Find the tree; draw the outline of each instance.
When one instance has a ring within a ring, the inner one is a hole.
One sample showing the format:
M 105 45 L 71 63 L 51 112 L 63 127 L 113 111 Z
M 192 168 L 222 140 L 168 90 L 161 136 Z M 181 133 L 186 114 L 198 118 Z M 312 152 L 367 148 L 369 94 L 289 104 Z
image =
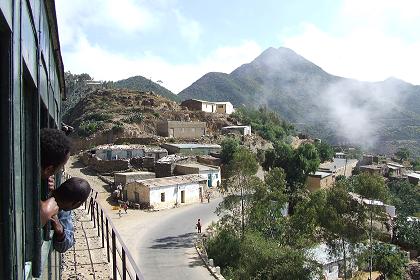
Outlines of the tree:
M 284 171 L 279 168 L 274 168 L 265 175 L 265 182 L 255 189 L 250 210 L 249 219 L 249 227 L 262 233 L 265 237 L 273 239 L 278 239 L 284 231 L 284 218 L 281 211 L 286 207 L 287 197 L 285 194 L 286 184 Z
M 241 228 L 242 236 L 244 235 L 245 227 L 245 200 L 249 200 L 249 195 L 255 187 L 261 183 L 259 179 L 254 176 L 258 170 L 258 163 L 254 154 L 249 150 L 243 147 L 241 147 L 234 153 L 232 161 L 229 164 L 227 168 L 227 178 L 223 187 L 228 191 L 234 196 L 239 192 L 240 197 L 241 219 Z M 234 205 L 230 205 L 234 207 Z
M 408 218 L 403 216 L 399 216 L 395 222 L 394 231 L 394 242 L 404 248 L 409 249 L 420 250 L 420 220 L 415 218 Z
M 353 177 L 353 183 L 354 191 L 359 194 L 364 198 L 371 200 L 377 200 L 386 201 L 389 196 L 388 191 L 383 178 L 379 175 L 375 174 L 373 175 L 365 172 Z M 370 266 L 370 278 L 372 277 L 373 255 L 372 240 L 374 231 L 373 227 L 374 213 L 379 214 L 385 209 L 375 207 L 372 203 L 369 205 L 364 205 L 367 209 L 370 215 L 370 232 L 369 236 L 370 244 L 371 255 Z M 375 215 L 375 220 L 377 216 Z
M 319 217 L 324 237 L 333 255 L 338 256 L 343 256 L 344 264 L 344 279 L 347 279 L 347 260 L 349 252 L 360 242 L 365 239 L 366 235 L 364 228 L 366 217 L 363 206 L 353 199 L 347 191 L 344 185 L 338 183 L 330 189 L 326 191 L 326 198 L 324 206 Z
M 408 159 L 410 155 L 410 151 L 406 148 L 399 148 L 395 154 L 400 160 L 401 162 Z
M 319 142 L 315 144 L 315 146 L 318 152 L 320 159 L 321 162 L 329 161 L 333 159 L 334 155 L 334 149 L 328 144 L 324 142 Z
M 388 184 L 388 187 L 390 192 L 390 196 L 391 204 L 395 206 L 397 211 L 398 215 L 407 216 L 415 216 L 420 215 L 420 186 L 414 186 L 407 181 L 393 181 Z
M 391 280 L 395 280 L 404 279 L 405 274 L 405 270 L 408 264 L 408 260 L 405 254 L 393 245 L 382 243 L 375 243 L 373 247 L 373 269 L 381 272 L 387 279 Z
M 301 145 L 298 149 L 294 150 L 290 146 L 284 143 L 278 142 L 274 144 L 274 149 L 266 152 L 265 163 L 264 161 L 263 168 L 268 171 L 270 168 L 279 167 L 285 171 L 287 184 L 287 190 L 289 197 L 289 214 L 293 215 L 294 208 L 299 200 L 299 192 L 304 189 L 307 177 L 310 173 L 314 173 L 317 169 L 320 163 L 319 155 L 314 145 L 308 144 Z
M 222 162 L 225 164 L 229 164 L 229 162 L 233 159 L 233 155 L 237 152 L 240 146 L 240 144 L 238 140 L 234 138 L 227 138 L 222 141 L 221 146 L 222 146 L 221 155 Z

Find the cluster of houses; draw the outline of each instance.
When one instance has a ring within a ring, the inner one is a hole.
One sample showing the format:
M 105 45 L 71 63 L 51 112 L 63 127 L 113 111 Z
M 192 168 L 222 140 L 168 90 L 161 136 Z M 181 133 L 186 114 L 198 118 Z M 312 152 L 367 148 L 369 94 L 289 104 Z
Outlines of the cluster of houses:
M 308 176 L 307 184 L 310 191 L 314 191 L 325 188 L 329 188 L 335 183 L 337 176 L 343 176 L 347 178 L 351 176 L 356 167 L 361 172 L 367 172 L 371 174 L 375 174 L 380 175 L 391 180 L 407 179 L 411 184 L 420 185 L 420 174 L 409 170 L 403 165 L 398 163 L 381 159 L 377 156 L 369 155 L 363 155 L 363 159 L 359 161 L 355 159 L 347 159 L 344 153 L 336 153 L 336 154 L 332 161 L 321 163 L 318 169 L 315 173 Z

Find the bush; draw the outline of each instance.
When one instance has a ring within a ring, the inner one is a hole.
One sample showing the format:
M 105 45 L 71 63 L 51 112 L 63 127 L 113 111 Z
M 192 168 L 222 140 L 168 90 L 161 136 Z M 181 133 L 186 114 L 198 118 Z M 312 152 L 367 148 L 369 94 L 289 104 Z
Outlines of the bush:
M 103 129 L 104 125 L 103 122 L 99 121 L 82 121 L 79 126 L 78 133 L 80 136 L 84 137 L 88 137 L 95 133 L 96 132 L 101 129 Z
M 124 122 L 129 123 L 139 123 L 143 121 L 144 119 L 144 117 L 142 113 L 136 112 L 138 113 L 134 113 L 127 117 L 128 118 L 123 119 Z
M 112 115 L 107 113 L 97 112 L 93 113 L 91 113 L 87 115 L 84 117 L 84 121 L 90 121 L 95 122 L 108 121 L 112 119 Z

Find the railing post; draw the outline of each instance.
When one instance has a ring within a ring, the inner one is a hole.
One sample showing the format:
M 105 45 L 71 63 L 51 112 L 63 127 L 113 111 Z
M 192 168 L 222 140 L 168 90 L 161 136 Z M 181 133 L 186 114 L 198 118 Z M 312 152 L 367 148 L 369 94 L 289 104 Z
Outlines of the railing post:
M 97 232 L 99 238 L 100 235 L 100 230 L 99 217 L 98 204 L 96 201 L 96 212 L 97 224 L 98 228 L 97 226 Z
M 107 253 L 107 257 L 108 263 L 110 262 L 109 245 L 109 233 L 108 218 L 106 218 L 106 237 L 107 251 L 106 249 Z
M 117 278 L 117 271 L 116 254 L 116 242 L 114 229 L 111 230 L 112 236 L 111 234 L 112 242 L 112 250 L 113 266 L 112 264 L 113 272 L 113 279 L 116 280 Z
M 126 256 L 124 248 L 122 248 L 122 263 L 123 279 L 121 280 L 126 280 L 126 271 L 127 273 L 126 268 L 127 270 L 126 265 Z
M 91 221 L 93 221 L 93 225 L 95 229 L 96 226 L 95 215 L 95 205 L 96 201 L 94 201 L 92 202 L 91 211 Z
M 103 215 L 103 211 L 101 207 L 101 225 L 102 241 L 102 248 L 104 248 L 104 226 Z

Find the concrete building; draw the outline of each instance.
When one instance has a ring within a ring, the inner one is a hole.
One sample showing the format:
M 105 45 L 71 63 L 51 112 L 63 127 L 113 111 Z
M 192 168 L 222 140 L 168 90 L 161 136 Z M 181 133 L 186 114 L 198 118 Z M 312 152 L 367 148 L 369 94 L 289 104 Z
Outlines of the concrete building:
M 355 159 L 335 158 L 334 157 L 333 161 L 329 161 L 327 162 L 321 163 L 318 169 L 318 171 L 328 172 L 333 173 L 334 177 L 341 175 L 347 177 L 351 177 L 352 173 L 358 162 L 359 161 Z
M 323 278 L 321 279 L 335 280 L 339 279 L 339 266 L 343 259 L 343 256 L 330 256 L 330 251 L 328 247 L 324 242 L 308 250 L 307 254 L 316 262 L 322 266 L 322 272 Z
M 218 187 L 221 183 L 221 176 L 220 167 L 214 167 L 196 163 L 179 163 L 181 164 L 176 164 L 174 172 L 178 175 L 197 174 L 204 175 L 207 179 L 207 186 L 211 188 L 212 187 Z
M 40 226 L 40 200 L 48 197 L 48 189 L 41 183 L 40 172 L 40 129 L 45 128 L 61 129 L 62 107 L 61 103 L 65 97 L 65 86 L 64 69 L 57 23 L 55 4 L 53 0 L 40 0 L 22 1 L 0 0 L 0 128 L 1 132 L 0 143 L 0 183 L 2 190 L 0 194 L 0 278 L 9 280 L 32 279 L 60 279 L 60 253 L 54 250 L 50 236 L 46 229 Z M 61 180 L 61 176 L 58 171 L 54 179 L 58 187 Z
M 322 189 L 329 188 L 334 184 L 335 180 L 335 178 L 332 173 L 328 172 L 317 171 L 313 174 L 309 174 L 307 180 L 307 182 L 308 190 L 312 192 Z
M 188 157 L 175 154 L 173 154 L 160 159 L 155 163 L 154 167 L 155 173 L 157 178 L 168 177 L 173 176 L 176 163 L 184 163 L 188 161 L 189 159 Z
M 389 162 L 385 165 L 387 165 L 388 171 L 387 177 L 401 177 L 405 172 L 406 171 L 405 166 L 398 163 L 393 162 Z
M 206 122 L 193 122 L 171 121 L 161 121 L 157 126 L 157 131 L 158 135 L 166 137 L 184 139 L 190 139 L 199 138 L 206 134 Z
M 214 152 L 220 152 L 221 150 L 221 146 L 216 144 L 197 144 L 193 143 L 183 144 L 173 144 L 167 143 L 160 146 L 163 146 L 161 147 L 167 150 L 169 154 L 178 154 L 178 153 L 186 155 L 207 155 Z
M 103 145 L 95 148 L 93 151 L 98 158 L 104 160 L 109 160 L 126 159 L 147 157 L 151 157 L 155 159 L 155 161 L 159 159 L 168 155 L 168 153 L 165 149 L 158 147 L 147 147 L 143 145 Z
M 123 185 L 123 186 L 127 184 L 138 180 L 142 180 L 155 178 L 155 173 L 151 172 L 141 171 L 137 171 L 135 172 L 115 173 L 114 174 L 114 184 L 117 185 Z
M 202 201 L 204 192 L 206 189 L 207 181 L 208 180 L 201 175 L 196 174 L 192 175 L 186 175 L 170 177 L 152 179 L 137 181 L 128 184 L 126 188 L 128 200 L 132 202 L 155 209 L 165 209 L 174 207 L 176 205 L 188 204 Z
M 367 172 L 373 175 L 374 174 L 376 174 L 382 176 L 386 176 L 387 173 L 388 175 L 388 169 L 387 165 L 381 164 L 373 164 L 371 165 L 364 165 L 359 167 L 361 172 Z
M 412 172 L 407 174 L 407 178 L 410 183 L 414 185 L 420 186 L 420 174 L 418 173 Z
M 226 134 L 231 133 L 238 133 L 243 136 L 250 135 L 251 135 L 251 126 L 227 126 L 222 128 L 222 133 Z
M 187 107 L 189 110 L 194 111 L 202 111 L 210 113 L 232 114 L 234 111 L 233 105 L 229 102 L 217 102 L 207 101 L 195 99 L 189 99 L 189 100 L 182 101 L 181 106 Z

